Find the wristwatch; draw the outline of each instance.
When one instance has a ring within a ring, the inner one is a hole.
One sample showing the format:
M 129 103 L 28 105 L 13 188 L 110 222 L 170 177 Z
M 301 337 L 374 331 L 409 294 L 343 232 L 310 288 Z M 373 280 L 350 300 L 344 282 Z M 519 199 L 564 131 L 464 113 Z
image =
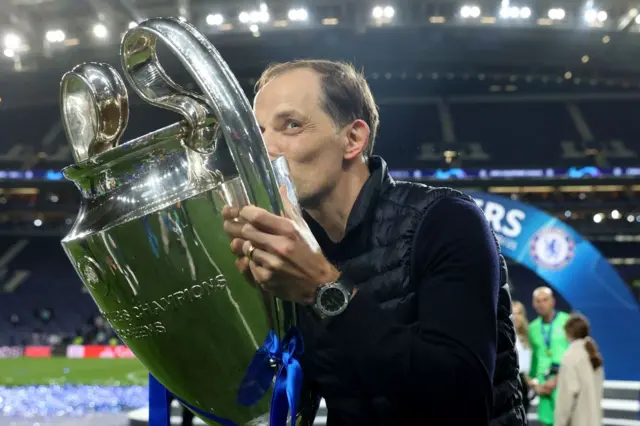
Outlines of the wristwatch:
M 353 295 L 353 286 L 343 281 L 336 281 L 322 285 L 318 289 L 314 303 L 312 306 L 314 313 L 322 320 L 334 317 L 342 313 L 347 307 Z

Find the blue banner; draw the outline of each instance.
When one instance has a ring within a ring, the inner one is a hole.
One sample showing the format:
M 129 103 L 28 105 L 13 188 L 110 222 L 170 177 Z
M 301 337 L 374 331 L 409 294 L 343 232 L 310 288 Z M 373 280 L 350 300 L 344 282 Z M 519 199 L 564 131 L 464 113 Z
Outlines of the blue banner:
M 610 380 L 640 380 L 640 308 L 628 287 L 616 271 L 593 245 L 565 223 L 532 206 L 488 193 L 469 193 L 481 208 L 499 240 L 504 256 L 530 269 L 543 279 L 571 305 L 574 311 L 579 311 L 591 321 L 592 335 L 596 340 L 604 357 L 606 378 Z

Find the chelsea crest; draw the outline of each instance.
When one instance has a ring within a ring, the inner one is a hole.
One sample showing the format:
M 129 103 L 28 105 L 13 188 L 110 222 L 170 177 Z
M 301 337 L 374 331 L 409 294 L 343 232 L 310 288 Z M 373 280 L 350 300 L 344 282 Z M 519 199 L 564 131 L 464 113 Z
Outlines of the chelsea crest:
M 558 270 L 567 266 L 573 259 L 575 255 L 575 241 L 568 232 L 558 227 L 546 227 L 536 232 L 530 240 L 530 254 L 535 263 L 539 266 L 547 269 Z

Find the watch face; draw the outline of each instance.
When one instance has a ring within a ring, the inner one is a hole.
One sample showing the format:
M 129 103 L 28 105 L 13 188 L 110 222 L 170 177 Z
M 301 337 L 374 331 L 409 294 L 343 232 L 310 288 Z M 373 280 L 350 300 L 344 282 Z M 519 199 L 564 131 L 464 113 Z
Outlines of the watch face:
M 325 289 L 320 298 L 320 304 L 323 310 L 327 311 L 327 314 L 336 313 L 340 311 L 344 308 L 348 301 L 345 293 L 339 288 L 334 287 L 330 287 Z

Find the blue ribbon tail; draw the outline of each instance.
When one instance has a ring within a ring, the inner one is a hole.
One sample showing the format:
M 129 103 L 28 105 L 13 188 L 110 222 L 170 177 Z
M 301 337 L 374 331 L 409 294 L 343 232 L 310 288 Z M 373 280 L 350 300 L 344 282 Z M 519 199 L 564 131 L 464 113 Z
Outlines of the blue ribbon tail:
M 279 361 L 280 357 L 280 342 L 275 334 L 272 330 L 268 335 L 262 347 L 258 349 L 248 368 L 238 391 L 237 400 L 238 404 L 244 406 L 251 406 L 257 403 L 266 393 L 271 386 L 275 372 L 272 364 L 272 360 Z
M 153 375 L 149 374 L 149 426 L 170 426 L 170 417 L 169 394 L 167 389 L 160 383 L 157 380 Z
M 282 353 L 281 364 L 278 372 L 276 378 L 272 400 L 270 420 L 270 426 L 286 426 L 289 412 L 291 413 L 291 424 L 295 426 L 300 391 L 302 382 L 302 369 L 300 364 L 296 357 L 300 355 L 303 350 L 302 339 L 297 330 L 292 328 L 286 337 L 287 347 Z
M 286 375 L 286 366 L 281 366 L 278 372 L 272 396 L 270 418 L 270 426 L 285 426 L 287 422 L 287 416 L 289 411 L 286 381 L 282 379 L 283 375 Z
M 287 397 L 292 420 L 291 424 L 294 425 L 297 417 L 297 411 L 299 400 L 299 396 L 302 385 L 302 369 L 298 361 L 294 357 L 287 367 Z

